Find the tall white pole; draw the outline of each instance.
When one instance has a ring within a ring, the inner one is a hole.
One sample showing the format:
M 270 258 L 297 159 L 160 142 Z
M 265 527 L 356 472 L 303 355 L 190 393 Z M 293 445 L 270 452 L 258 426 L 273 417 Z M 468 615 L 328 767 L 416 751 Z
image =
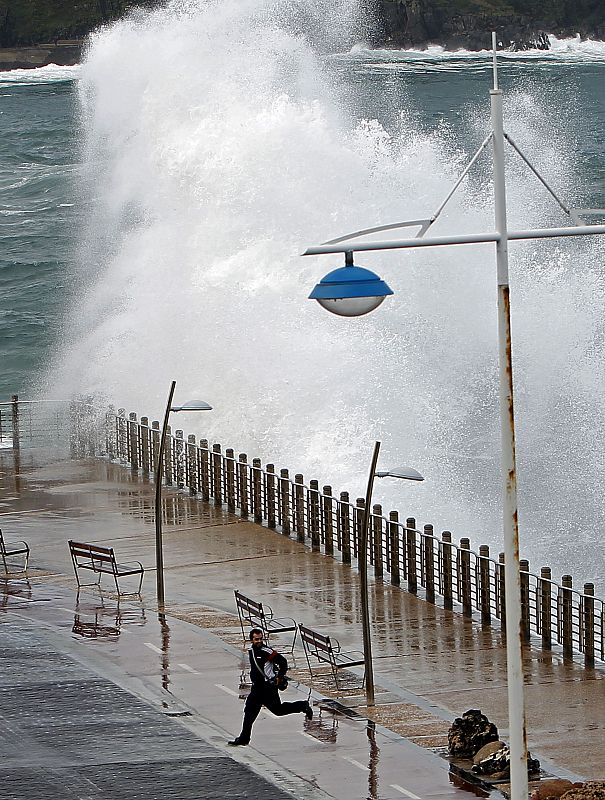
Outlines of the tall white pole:
M 503 521 L 505 553 L 505 599 L 508 701 L 510 758 L 511 800 L 528 800 L 527 750 L 522 657 L 521 598 L 516 475 L 514 413 L 508 260 L 508 232 L 507 225 L 502 92 L 498 87 L 496 66 L 494 68 L 494 89 L 490 90 L 493 143 L 495 214 L 496 231 L 501 235 L 496 247 L 498 290 L 498 318 L 502 467 Z M 493 33 L 494 65 L 495 61 L 496 39 Z

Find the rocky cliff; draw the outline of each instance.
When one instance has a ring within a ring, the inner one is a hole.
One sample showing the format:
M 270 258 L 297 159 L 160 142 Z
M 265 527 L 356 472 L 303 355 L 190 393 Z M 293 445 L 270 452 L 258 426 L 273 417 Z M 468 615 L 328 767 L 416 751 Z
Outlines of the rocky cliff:
M 605 39 L 605 0 L 361 0 L 371 4 L 378 23 L 371 42 L 376 46 L 405 47 L 423 47 L 431 43 L 443 44 L 448 48 L 485 49 L 491 46 L 490 32 L 496 29 L 501 46 L 522 49 L 533 47 L 548 49 L 547 33 L 571 37 L 577 33 L 592 38 Z M 53 60 L 57 63 L 75 63 L 80 56 L 79 42 L 94 28 L 119 17 L 133 7 L 157 5 L 161 0 L 0 0 L 0 69 L 16 66 L 36 66 Z
M 377 0 L 381 43 L 395 47 L 423 47 L 431 43 L 441 44 L 450 49 L 464 48 L 474 50 L 491 48 L 491 31 L 497 31 L 499 43 L 503 46 L 521 50 L 532 48 L 549 49 L 547 32 L 562 37 L 579 35 L 597 39 L 605 39 L 605 3 L 601 0 Z

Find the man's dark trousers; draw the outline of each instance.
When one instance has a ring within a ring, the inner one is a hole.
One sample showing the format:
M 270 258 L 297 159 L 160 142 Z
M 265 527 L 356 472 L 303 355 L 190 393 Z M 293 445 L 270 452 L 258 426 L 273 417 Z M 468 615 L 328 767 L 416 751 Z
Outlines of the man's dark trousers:
M 245 704 L 243 725 L 242 730 L 238 738 L 241 744 L 248 744 L 251 736 L 252 727 L 263 705 L 276 716 L 282 716 L 297 713 L 304 713 L 307 708 L 307 701 L 282 702 L 277 687 L 267 682 L 263 685 L 253 684 Z

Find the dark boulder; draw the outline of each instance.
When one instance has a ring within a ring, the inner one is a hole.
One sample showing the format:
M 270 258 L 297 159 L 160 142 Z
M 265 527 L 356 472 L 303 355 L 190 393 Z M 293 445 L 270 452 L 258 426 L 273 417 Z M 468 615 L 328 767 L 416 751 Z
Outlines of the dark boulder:
M 510 751 L 507 745 L 503 745 L 500 749 L 474 764 L 472 768 L 472 772 L 479 775 L 484 775 L 496 780 L 507 779 L 510 773 Z M 540 762 L 528 753 L 527 762 L 528 775 L 535 775 L 539 773 L 540 769 Z
M 480 710 L 470 709 L 460 718 L 456 718 L 448 732 L 448 747 L 450 756 L 464 758 L 471 758 L 485 745 L 491 742 L 498 741 L 499 737 L 497 728 Z

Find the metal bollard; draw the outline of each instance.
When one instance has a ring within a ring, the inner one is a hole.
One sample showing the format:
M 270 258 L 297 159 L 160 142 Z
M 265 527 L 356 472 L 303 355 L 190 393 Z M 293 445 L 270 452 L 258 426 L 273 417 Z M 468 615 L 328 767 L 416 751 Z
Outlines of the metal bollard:
M 408 591 L 416 595 L 418 587 L 417 562 L 416 531 L 416 519 L 409 517 L 406 521 L 406 552 L 407 574 Z
M 445 609 L 449 610 L 453 610 L 453 567 L 452 544 L 452 535 L 450 531 L 442 531 L 441 554 L 441 583 Z
M 479 594 L 481 614 L 481 621 L 483 625 L 490 625 L 491 621 L 491 593 L 490 576 L 489 547 L 486 545 L 481 545 L 479 549 Z
M 286 536 L 290 535 L 291 528 L 290 513 L 290 486 L 289 473 L 288 469 L 281 469 L 279 483 L 280 513 L 282 534 Z
M 323 487 L 322 502 L 323 538 L 325 554 L 332 556 L 334 552 L 334 529 L 333 506 L 332 486 L 327 485 Z
M 266 510 L 267 526 L 271 529 L 276 529 L 276 509 L 277 505 L 276 498 L 276 485 L 275 466 L 272 464 L 267 464 L 265 469 L 266 473 L 265 496 Z

